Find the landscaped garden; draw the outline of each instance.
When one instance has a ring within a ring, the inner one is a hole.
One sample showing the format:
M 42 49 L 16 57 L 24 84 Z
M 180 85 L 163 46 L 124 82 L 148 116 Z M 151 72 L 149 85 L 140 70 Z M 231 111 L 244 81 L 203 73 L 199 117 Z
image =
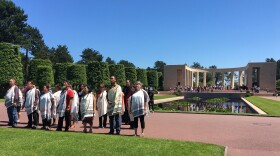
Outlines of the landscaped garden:
M 251 97 L 246 97 L 247 100 L 264 111 L 269 115 L 274 116 L 280 116 L 280 102 L 278 101 L 276 101 L 268 99 L 263 98 L 256 96 L 249 96 Z
M 71 133 L 46 131 L 18 129 L 0 128 L 0 149 L 6 149 L 4 150 L 0 150 L 0 155 L 71 155 L 140 155 L 188 155 L 205 156 L 209 155 L 214 156 L 222 156 L 224 153 L 224 147 L 216 145 L 201 143 L 178 141 L 142 138 L 134 137 L 126 137 L 103 135 L 97 134 Z

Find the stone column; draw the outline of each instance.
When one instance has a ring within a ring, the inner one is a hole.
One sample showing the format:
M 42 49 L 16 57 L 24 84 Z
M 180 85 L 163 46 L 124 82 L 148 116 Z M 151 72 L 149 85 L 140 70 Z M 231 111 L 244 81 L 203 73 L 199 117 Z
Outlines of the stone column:
M 206 72 L 204 72 L 203 75 L 203 87 L 206 86 Z
M 231 74 L 231 89 L 234 89 L 234 71 L 232 71 Z
M 242 86 L 243 85 L 242 78 L 242 71 L 239 71 L 239 76 L 238 83 L 239 81 L 239 86 Z
M 186 69 L 183 69 L 182 74 L 182 82 L 181 86 L 186 86 Z
M 199 85 L 199 72 L 196 72 L 196 87 L 200 86 Z
M 222 87 L 223 85 L 225 89 L 225 77 L 224 72 L 221 72 L 222 76 Z
M 247 74 L 245 70 L 244 73 L 244 85 L 247 86 Z
M 189 72 L 192 74 L 190 74 L 191 76 L 191 87 L 193 87 L 193 71 Z
M 212 72 L 212 86 L 215 86 L 215 72 Z
M 186 86 L 190 86 L 190 81 L 189 83 L 190 79 L 189 70 L 186 70 L 186 78 L 187 78 L 186 82 Z

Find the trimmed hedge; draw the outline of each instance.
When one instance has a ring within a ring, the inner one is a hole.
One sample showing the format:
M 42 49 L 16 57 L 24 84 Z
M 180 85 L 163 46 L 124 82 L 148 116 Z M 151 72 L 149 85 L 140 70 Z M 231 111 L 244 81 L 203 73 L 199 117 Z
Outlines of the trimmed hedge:
M 122 86 L 125 86 L 126 81 L 125 74 L 125 69 L 124 65 L 120 64 L 115 65 L 111 64 L 112 65 L 109 65 L 110 76 L 115 76 L 117 80 L 117 83 Z
M 110 85 L 110 77 L 109 66 L 107 62 L 100 62 L 102 74 L 102 81 L 105 85 L 105 86 L 109 87 Z
M 49 66 L 38 66 L 37 69 L 38 74 L 37 75 L 37 85 L 40 89 L 41 90 L 43 89 L 43 85 L 45 85 L 49 84 L 54 85 L 53 72 L 52 68 Z
M 100 84 L 101 82 L 102 84 L 102 71 L 100 63 L 96 61 L 92 61 L 94 62 L 89 63 L 87 67 L 87 82 L 90 87 L 96 91 L 97 91 Z
M 135 84 L 135 83 L 137 80 L 137 73 L 135 68 L 133 67 L 127 67 L 126 66 L 125 71 L 126 80 L 130 80 L 131 84 Z
M 158 88 L 158 72 L 154 70 L 151 70 L 147 71 L 147 73 L 148 85 L 155 88 Z
M 1 89 L 0 96 L 1 97 L 5 96 L 5 94 L 7 90 L 9 87 L 9 80 L 13 78 L 14 79 L 16 80 L 17 85 L 22 86 L 23 84 L 23 73 L 22 69 L 21 58 L 19 48 L 18 46 L 7 43 L 0 43 L 0 88 Z
M 67 79 L 69 80 L 73 87 L 74 88 L 83 83 L 84 84 L 88 83 L 87 82 L 86 71 L 86 66 L 84 65 L 76 64 L 72 64 L 68 66 L 67 73 Z
M 54 78 L 55 84 L 63 85 L 64 81 L 67 80 L 67 72 L 68 66 L 72 65 L 68 63 L 56 63 L 54 66 Z
M 145 69 L 142 69 L 138 68 L 137 70 L 136 68 L 137 76 L 137 81 L 140 81 L 143 85 L 144 86 L 148 86 L 147 75 L 147 73 Z
M 52 64 L 50 60 L 37 59 L 33 59 L 29 62 L 28 75 L 28 80 L 32 80 L 36 85 L 38 81 L 38 67 L 41 66 L 48 66 L 52 68 Z M 52 72 L 52 76 L 53 78 L 53 74 Z

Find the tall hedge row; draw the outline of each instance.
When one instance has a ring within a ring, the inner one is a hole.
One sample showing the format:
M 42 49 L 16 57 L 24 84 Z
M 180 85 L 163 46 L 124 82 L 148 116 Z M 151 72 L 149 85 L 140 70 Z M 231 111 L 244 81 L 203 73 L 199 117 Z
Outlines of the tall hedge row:
M 158 88 L 158 72 L 154 70 L 151 70 L 147 71 L 147 73 L 148 85 L 155 88 Z
M 21 86 L 23 85 L 23 76 L 21 60 L 19 49 L 19 47 L 8 43 L 0 43 L 0 88 L 1 89 L 0 96 L 1 97 L 5 96 L 5 94 L 9 86 L 9 80 L 13 78 L 14 79 L 15 79 L 18 85 Z
M 100 62 L 102 75 L 102 82 L 107 86 L 111 85 L 110 84 L 110 77 L 109 66 L 107 62 Z
M 54 66 L 54 76 L 55 84 L 63 85 L 64 81 L 67 80 L 67 70 L 69 65 L 72 65 L 68 63 L 56 63 Z
M 86 66 L 84 65 L 76 64 L 72 64 L 68 66 L 67 73 L 67 78 L 73 86 L 74 88 L 78 86 L 78 85 L 82 83 L 85 84 L 87 83 Z
M 115 64 L 117 65 L 112 64 L 110 65 L 109 66 L 110 76 L 115 76 L 117 80 L 117 83 L 122 86 L 125 86 L 126 81 L 125 74 L 125 69 L 124 65 L 120 64 Z
M 38 85 L 41 90 L 43 89 L 43 85 L 45 85 L 49 84 L 54 85 L 53 71 L 51 67 L 52 66 L 38 66 L 37 69 L 37 87 Z
M 143 86 L 148 86 L 147 75 L 147 73 L 145 69 L 142 69 L 138 68 L 137 70 L 136 68 L 137 76 L 137 81 L 141 81 L 143 84 Z
M 52 64 L 50 60 L 38 59 L 33 59 L 29 62 L 28 75 L 28 80 L 32 80 L 36 85 L 38 81 L 38 67 L 41 66 L 48 66 L 52 68 Z M 53 78 L 53 74 L 52 72 L 52 76 Z
M 125 71 L 126 80 L 130 80 L 131 84 L 135 84 L 135 83 L 137 80 L 137 73 L 135 68 L 133 67 L 127 67 L 126 66 Z
M 102 71 L 101 64 L 99 62 L 95 61 L 94 61 L 90 63 L 89 63 L 87 67 L 87 83 L 90 87 L 96 91 L 97 91 L 98 87 L 102 81 Z

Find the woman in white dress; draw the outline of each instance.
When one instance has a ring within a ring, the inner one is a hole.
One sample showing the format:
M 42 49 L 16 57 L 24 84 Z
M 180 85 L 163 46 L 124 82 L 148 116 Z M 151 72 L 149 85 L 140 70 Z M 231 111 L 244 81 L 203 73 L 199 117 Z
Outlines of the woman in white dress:
M 97 95 L 97 109 L 99 117 L 99 128 L 106 128 L 107 120 L 107 107 L 108 103 L 107 98 L 107 93 L 105 89 L 105 85 L 104 84 L 100 84 L 99 89 L 99 91 Z M 103 123 L 102 121 L 103 118 Z
M 49 130 L 51 125 L 51 118 L 52 112 L 51 114 L 51 109 L 54 104 L 54 100 L 53 96 L 49 91 L 49 87 L 46 85 L 44 85 L 43 88 L 43 93 L 40 97 L 40 98 L 39 106 L 41 115 L 43 121 L 43 125 L 42 129 L 44 129 Z
M 53 120 L 52 125 L 55 125 L 56 121 L 57 113 L 57 108 L 60 100 L 61 92 L 61 87 L 59 85 L 55 85 L 55 93 L 53 94 L 54 100 L 54 104 L 51 110 L 52 111 L 52 115 L 51 117 Z

